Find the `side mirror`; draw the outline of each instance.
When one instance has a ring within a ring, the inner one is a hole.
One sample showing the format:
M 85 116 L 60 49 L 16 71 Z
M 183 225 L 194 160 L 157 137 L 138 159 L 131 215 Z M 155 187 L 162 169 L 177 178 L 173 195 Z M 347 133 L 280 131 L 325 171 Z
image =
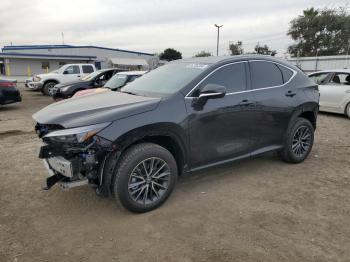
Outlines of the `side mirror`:
M 223 86 L 215 84 L 207 84 L 200 92 L 199 97 L 197 98 L 202 99 L 200 98 L 210 99 L 221 98 L 225 96 L 226 92 L 226 88 Z
M 201 90 L 200 91 L 199 96 L 193 100 L 193 106 L 195 109 L 196 110 L 202 110 L 208 99 L 215 99 L 224 97 L 226 93 L 226 88 L 223 86 L 215 84 L 208 84 Z
M 69 74 L 69 72 L 68 71 L 64 71 L 63 74 Z

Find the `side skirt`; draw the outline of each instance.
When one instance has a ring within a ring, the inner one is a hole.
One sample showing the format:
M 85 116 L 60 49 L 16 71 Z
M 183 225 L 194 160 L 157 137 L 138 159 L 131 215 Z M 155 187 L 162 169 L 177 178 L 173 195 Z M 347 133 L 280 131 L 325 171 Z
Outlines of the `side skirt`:
M 189 173 L 195 172 L 200 170 L 217 166 L 244 159 L 249 158 L 250 158 L 266 153 L 270 152 L 277 151 L 283 148 L 283 146 L 281 145 L 272 145 L 256 150 L 255 150 L 250 153 L 246 154 L 236 157 L 221 161 L 205 165 L 190 169 L 188 172 Z

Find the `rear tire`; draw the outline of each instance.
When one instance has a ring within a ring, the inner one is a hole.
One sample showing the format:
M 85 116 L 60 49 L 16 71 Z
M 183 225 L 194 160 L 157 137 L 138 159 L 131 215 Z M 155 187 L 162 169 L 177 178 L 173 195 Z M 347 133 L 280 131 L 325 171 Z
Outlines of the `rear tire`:
M 345 115 L 349 118 L 350 118 L 350 102 L 349 102 L 346 107 L 345 111 Z
M 47 96 L 51 96 L 51 90 L 57 83 L 53 81 L 48 81 L 50 82 L 45 83 L 41 91 L 42 91 L 43 94 Z
M 140 213 L 151 211 L 164 203 L 171 193 L 176 183 L 178 174 L 177 164 L 172 154 L 166 149 L 156 144 L 150 143 L 142 143 L 130 147 L 121 157 L 113 176 L 112 183 L 112 190 L 118 203 L 130 211 Z
M 292 163 L 298 163 L 302 162 L 306 159 L 312 148 L 314 140 L 314 129 L 310 121 L 304 118 L 299 117 L 295 121 L 289 128 L 287 132 L 286 138 L 285 145 L 283 150 L 279 152 L 281 157 L 285 162 Z

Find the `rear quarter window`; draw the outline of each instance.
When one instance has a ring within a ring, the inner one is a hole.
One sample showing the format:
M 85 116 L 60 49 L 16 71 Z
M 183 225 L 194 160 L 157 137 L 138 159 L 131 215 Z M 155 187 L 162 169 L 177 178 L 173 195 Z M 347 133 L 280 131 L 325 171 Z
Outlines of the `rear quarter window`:
M 252 84 L 252 88 L 255 89 L 259 89 L 268 87 L 272 87 L 281 85 L 284 83 L 283 78 L 282 72 L 276 64 L 272 62 L 260 61 L 252 61 L 251 60 L 250 65 Z
M 288 82 L 290 80 L 294 73 L 293 72 L 293 71 L 284 66 L 278 65 L 277 65 L 281 71 L 282 73 L 284 83 Z

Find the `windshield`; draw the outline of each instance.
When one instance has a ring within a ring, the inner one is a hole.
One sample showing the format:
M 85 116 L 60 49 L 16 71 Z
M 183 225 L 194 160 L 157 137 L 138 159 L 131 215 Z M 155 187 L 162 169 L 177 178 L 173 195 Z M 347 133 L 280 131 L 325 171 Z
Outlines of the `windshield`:
M 102 73 L 102 71 L 97 71 L 93 72 L 87 75 L 82 78 L 81 79 L 81 80 L 86 81 L 92 80 L 94 78 L 98 75 Z
M 189 83 L 209 66 L 205 64 L 183 63 L 175 63 L 173 64 L 168 64 L 160 67 L 148 73 L 137 79 L 121 89 L 122 92 L 130 92 L 139 95 L 149 96 L 164 97 L 168 96 L 180 90 Z
M 109 81 L 108 80 L 104 86 L 106 88 L 113 89 L 117 89 L 125 85 L 125 84 L 127 80 L 127 75 L 123 74 L 115 74 Z

